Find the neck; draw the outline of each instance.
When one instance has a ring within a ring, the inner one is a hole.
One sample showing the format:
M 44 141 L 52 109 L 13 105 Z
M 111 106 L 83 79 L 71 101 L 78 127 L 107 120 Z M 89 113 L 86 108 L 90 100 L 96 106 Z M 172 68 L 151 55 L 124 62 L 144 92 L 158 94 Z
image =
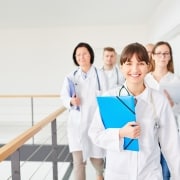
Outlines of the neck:
M 91 67 L 91 65 L 89 66 L 82 66 L 80 67 L 83 72 L 86 73 L 88 72 Z
M 159 82 L 164 75 L 168 73 L 168 69 L 160 68 L 159 69 L 155 69 L 152 73 L 153 77 Z
M 103 68 L 105 70 L 111 70 L 112 69 L 114 65 L 104 65 Z
M 136 96 L 140 94 L 144 91 L 145 87 L 144 83 L 140 84 L 130 84 L 128 85 L 127 83 L 127 87 L 130 92 L 131 93 L 135 96 Z

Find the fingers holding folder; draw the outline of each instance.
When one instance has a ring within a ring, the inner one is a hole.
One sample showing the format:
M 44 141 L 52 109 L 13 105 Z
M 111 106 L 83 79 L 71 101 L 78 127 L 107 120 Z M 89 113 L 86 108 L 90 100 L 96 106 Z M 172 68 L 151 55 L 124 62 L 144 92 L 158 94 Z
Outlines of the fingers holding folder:
M 69 92 L 70 97 L 72 97 L 71 100 L 71 102 L 70 102 L 72 106 L 75 106 L 78 111 L 79 109 L 80 102 L 80 98 L 78 98 L 76 94 L 75 85 L 73 81 L 68 78 L 67 77 L 68 82 Z
M 120 127 L 119 134 L 120 138 L 128 137 L 129 138 L 134 139 L 139 137 L 140 135 L 141 128 L 140 127 L 138 123 L 136 122 L 128 122 L 126 125 L 121 128 Z
M 132 96 L 98 96 L 97 99 L 98 104 L 101 117 L 102 121 L 104 125 L 105 129 L 110 128 L 120 128 L 121 131 L 122 129 L 124 135 L 120 134 L 124 139 L 124 150 L 140 151 L 139 150 L 139 145 L 137 137 L 139 136 L 140 131 L 140 127 L 138 123 L 136 122 L 135 107 L 135 98 Z M 134 139 L 133 135 L 134 136 L 136 137 Z

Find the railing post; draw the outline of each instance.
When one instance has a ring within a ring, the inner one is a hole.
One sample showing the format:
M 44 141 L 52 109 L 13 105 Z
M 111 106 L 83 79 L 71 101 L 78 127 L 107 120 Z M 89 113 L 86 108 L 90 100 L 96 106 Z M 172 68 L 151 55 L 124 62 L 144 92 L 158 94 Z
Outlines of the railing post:
M 31 126 L 35 125 L 34 124 L 34 99 L 32 95 L 31 100 Z M 34 135 L 32 138 L 33 143 L 34 145 Z
M 52 155 L 53 165 L 53 180 L 58 180 L 58 162 L 57 157 L 58 159 L 57 144 L 57 131 L 56 122 L 56 118 L 53 122 L 52 120 L 51 126 L 52 136 L 52 147 L 53 151 Z
M 11 168 L 12 176 L 12 180 L 21 180 L 20 167 L 20 153 L 19 149 L 13 153 L 11 157 Z

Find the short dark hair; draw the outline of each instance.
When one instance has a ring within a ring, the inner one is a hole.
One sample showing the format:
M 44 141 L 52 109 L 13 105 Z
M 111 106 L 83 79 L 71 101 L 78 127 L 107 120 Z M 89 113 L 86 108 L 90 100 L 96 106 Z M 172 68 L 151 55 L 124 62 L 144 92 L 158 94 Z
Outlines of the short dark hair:
M 104 47 L 104 49 L 102 50 L 107 51 L 116 52 L 114 48 L 112 47 Z
M 149 57 L 147 51 L 145 47 L 139 43 L 135 42 L 137 43 L 132 43 L 126 46 L 123 50 L 120 57 L 120 64 L 123 65 L 126 61 L 130 61 L 130 60 L 135 53 L 136 55 L 139 60 L 139 61 L 143 61 L 147 64 L 149 65 L 150 62 Z
M 79 66 L 79 65 L 76 60 L 76 50 L 80 47 L 85 47 L 88 51 L 90 54 L 90 59 L 91 57 L 90 62 L 92 65 L 94 62 L 94 52 L 92 48 L 89 44 L 84 42 L 81 42 L 78 44 L 77 45 L 74 49 L 73 54 L 72 58 L 73 57 L 74 64 L 77 66 Z

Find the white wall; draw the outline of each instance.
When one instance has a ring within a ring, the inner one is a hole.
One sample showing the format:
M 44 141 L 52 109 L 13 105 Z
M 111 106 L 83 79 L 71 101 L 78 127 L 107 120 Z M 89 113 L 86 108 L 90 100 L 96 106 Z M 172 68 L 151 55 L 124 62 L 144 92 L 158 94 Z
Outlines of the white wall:
M 0 94 L 27 93 L 59 93 L 61 85 L 65 75 L 75 68 L 72 59 L 72 52 L 77 43 L 82 41 L 87 42 L 94 48 L 95 54 L 95 64 L 100 67 L 102 60 L 102 48 L 105 46 L 114 46 L 119 54 L 120 53 L 122 46 L 130 42 L 138 41 L 143 43 L 146 36 L 146 31 L 145 27 L 136 27 L 75 27 L 53 28 L 44 28 L 38 29 L 34 28 L 4 29 L 0 29 L 0 59 L 1 63 L 0 68 L 0 82 L 1 86 L 0 90 Z
M 172 45 L 174 53 L 174 58 L 176 66 L 175 71 L 180 74 L 178 69 L 180 56 L 178 51 L 180 40 L 179 33 L 177 33 L 171 37 L 171 33 L 180 23 L 180 13 L 179 9 L 180 5 L 180 0 L 163 0 L 159 7 L 157 12 L 152 12 L 152 20 L 143 26 L 126 26 L 120 27 L 115 26 L 109 27 L 66 27 L 32 28 L 0 29 L 0 86 L 1 84 L 0 94 L 29 93 L 59 93 L 64 76 L 72 70 L 75 69 L 72 59 L 72 52 L 77 43 L 84 41 L 89 43 L 94 49 L 96 58 L 95 61 L 95 65 L 101 66 L 102 62 L 102 48 L 105 46 L 114 46 L 119 54 L 122 48 L 128 43 L 135 42 L 145 43 L 150 42 L 156 43 L 154 42 L 161 40 L 168 40 Z
M 149 40 L 152 42 L 160 41 L 161 40 L 168 41 L 172 47 L 173 53 L 175 72 L 176 74 L 180 75 L 180 61 L 179 63 L 180 57 L 179 47 L 180 41 L 180 13 L 179 9 L 180 5 L 180 1 L 178 0 L 174 0 L 168 1 L 170 0 L 164 0 L 159 7 L 159 8 L 155 13 L 154 11 L 151 20 L 151 21 L 149 24 Z

